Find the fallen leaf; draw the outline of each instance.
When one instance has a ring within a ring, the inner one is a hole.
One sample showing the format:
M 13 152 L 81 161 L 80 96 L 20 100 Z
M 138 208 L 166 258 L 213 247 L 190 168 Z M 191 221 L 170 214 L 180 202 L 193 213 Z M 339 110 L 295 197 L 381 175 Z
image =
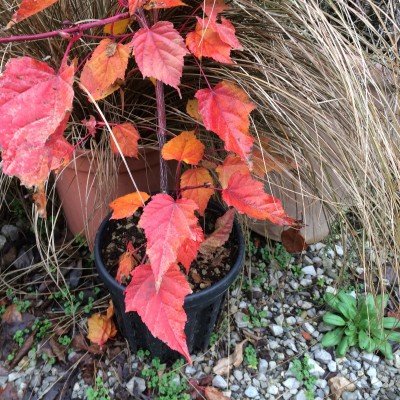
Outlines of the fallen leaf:
M 134 269 L 131 281 L 127 287 L 125 293 L 125 306 L 127 312 L 132 311 L 137 312 L 152 334 L 152 335 L 166 343 L 170 348 L 177 351 L 181 354 L 191 363 L 190 355 L 187 347 L 186 336 L 184 330 L 187 319 L 183 306 L 185 297 L 192 292 L 191 291 L 189 284 L 177 265 L 170 266 L 163 276 L 161 284 L 157 289 L 154 274 L 150 265 L 140 265 Z
M 239 155 L 244 161 L 248 161 L 251 154 L 251 150 L 254 140 L 249 131 L 250 123 L 249 114 L 255 109 L 255 105 L 250 100 L 247 94 L 239 87 L 232 83 L 226 81 L 222 81 L 213 88 L 202 89 L 198 91 L 195 96 L 199 102 L 199 111 L 202 117 L 206 129 L 210 130 L 217 134 L 224 142 L 226 151 L 231 151 Z
M 148 0 L 128 0 L 128 4 L 129 12 L 131 15 L 134 15 L 138 8 L 142 7 Z
M 115 143 L 115 139 L 116 140 L 122 152 L 125 157 L 138 157 L 138 140 L 141 138 L 135 126 L 131 123 L 127 123 L 119 124 L 112 127 L 114 138 L 112 136 L 110 139 L 111 148 L 114 154 L 121 154 Z
M 82 334 L 78 334 L 73 337 L 72 344 L 72 346 L 75 350 L 80 351 L 86 351 L 93 354 L 102 354 L 102 350 L 100 349 L 99 345 L 96 344 L 88 345 L 86 341 L 84 336 Z
M 96 134 L 96 128 L 97 122 L 94 116 L 90 114 L 89 119 L 85 119 L 81 121 L 83 125 L 87 128 L 88 134 L 94 137 Z
M 180 162 L 184 162 L 188 164 L 197 165 L 203 157 L 205 147 L 200 140 L 197 139 L 194 131 L 184 131 L 169 141 L 163 146 L 162 151 L 162 157 L 166 160 L 176 160 Z
M 183 244 L 197 246 L 201 243 L 203 237 L 199 235 L 199 223 L 195 213 L 198 208 L 197 204 L 191 200 L 182 198 L 175 200 L 170 196 L 166 194 L 158 194 L 151 197 L 151 200 L 144 208 L 143 212 L 139 221 L 138 226 L 144 230 L 147 241 L 147 245 L 146 254 L 148 255 L 155 279 L 155 284 L 157 289 L 160 287 L 163 276 L 172 264 L 176 263 L 179 251 Z
M 233 368 L 233 367 L 237 367 L 241 365 L 243 361 L 243 347 L 245 343 L 247 343 L 248 339 L 246 339 L 236 345 L 234 352 L 227 357 L 219 360 L 213 369 L 213 372 L 218 375 L 228 375 Z
M 2 322 L 5 323 L 10 324 L 14 324 L 22 322 L 22 315 L 20 311 L 18 311 L 17 306 L 16 304 L 11 304 L 11 305 L 7 307 L 2 317 Z
M 299 253 L 306 249 L 308 245 L 305 241 L 304 237 L 300 234 L 299 229 L 293 228 L 292 227 L 282 232 L 281 237 L 282 244 L 289 253 Z
M 119 197 L 109 204 L 110 208 L 114 211 L 110 219 L 120 219 L 129 217 L 133 215 L 139 208 L 144 206 L 144 203 L 151 197 L 147 193 L 143 192 L 135 192 Z
M 205 397 L 207 400 L 229 400 L 229 397 L 226 396 L 221 392 L 217 389 L 211 386 L 207 386 L 204 391 Z
M 51 346 L 52 351 L 59 361 L 65 363 L 65 356 L 66 348 L 59 343 L 54 337 L 51 337 L 49 340 L 50 348 Z
M 296 221 L 287 215 L 282 206 L 281 201 L 271 195 L 264 192 L 264 188 L 262 183 L 254 179 L 248 174 L 243 174 L 236 172 L 229 180 L 227 188 L 223 189 L 222 194 L 223 200 L 230 206 L 234 207 L 238 212 L 259 220 L 268 220 L 277 225 L 290 226 L 295 225 Z
M 334 376 L 328 380 L 329 386 L 334 399 L 336 400 L 340 400 L 343 392 L 345 391 L 347 392 L 351 392 L 355 391 L 356 387 L 355 384 L 350 381 L 346 378 L 342 376 Z
M 201 168 L 194 168 L 186 170 L 181 176 L 180 180 L 180 184 L 181 188 L 188 187 L 193 187 L 200 186 L 206 184 L 213 185 L 213 180 L 208 170 L 204 168 L 200 167 Z M 204 216 L 205 211 L 209 201 L 211 197 L 214 193 L 214 189 L 203 187 L 193 189 L 188 189 L 181 192 L 183 198 L 190 199 L 194 201 L 198 205 L 199 209 L 198 211 L 201 216 Z
M 22 0 L 18 10 L 13 15 L 11 20 L 7 25 L 6 29 L 10 28 L 17 23 L 27 18 L 36 14 L 52 5 L 59 0 Z
M 301 333 L 302 337 L 307 341 L 308 341 L 312 340 L 312 336 L 307 332 L 302 330 Z
M 51 170 L 57 170 L 69 162 L 74 149 L 64 138 L 63 134 L 68 121 L 74 95 L 72 87 L 74 72 L 74 66 L 65 66 L 57 73 L 45 63 L 28 57 L 22 57 L 9 60 L 7 64 L 5 70 L 0 76 L 0 145 L 2 152 L 3 173 L 12 176 L 16 176 L 20 179 L 22 184 L 28 187 L 39 186 L 47 179 Z
M 229 208 L 224 215 L 218 218 L 215 225 L 215 229 L 204 241 L 201 245 L 200 250 L 201 253 L 211 254 L 218 248 L 222 246 L 226 243 L 229 238 L 233 225 L 235 213 L 235 209 Z
M 94 314 L 88 318 L 88 334 L 87 336 L 90 341 L 97 344 L 101 347 L 106 343 L 108 339 L 113 337 L 117 334 L 117 330 L 114 323 L 112 319 L 113 314 L 114 314 L 112 302 L 110 300 L 110 304 L 107 310 L 106 315 L 98 313 Z
M 177 30 L 175 30 L 172 23 L 167 21 L 160 21 L 149 27 L 141 28 L 135 34 L 132 40 L 132 45 L 135 58 L 139 69 L 144 77 L 152 77 L 160 81 L 177 89 L 181 79 L 184 62 L 184 57 L 188 52 L 182 38 Z
M 80 78 L 80 86 L 87 90 L 96 101 L 106 97 L 118 89 L 124 80 L 130 54 L 130 47 L 107 38 L 100 41 L 98 45 L 93 52 L 90 59 L 84 65 Z

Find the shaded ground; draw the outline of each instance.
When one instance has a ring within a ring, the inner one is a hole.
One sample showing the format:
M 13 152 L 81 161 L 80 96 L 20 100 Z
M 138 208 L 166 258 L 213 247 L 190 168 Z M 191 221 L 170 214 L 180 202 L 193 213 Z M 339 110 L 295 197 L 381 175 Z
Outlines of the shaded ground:
M 364 291 L 363 271 L 351 249 L 344 249 L 333 235 L 327 242 L 310 246 L 303 254 L 292 257 L 280 245 L 268 246 L 259 236 L 253 236 L 248 247 L 248 255 L 243 275 L 230 292 L 221 321 L 212 337 L 212 346 L 208 352 L 193 356 L 193 367 L 182 362 L 166 367 L 142 352 L 133 356 L 120 335 L 101 348 L 87 342 L 87 319 L 92 313 L 106 310 L 108 298 L 93 273 L 93 261 L 82 240 L 77 238 L 67 245 L 56 258 L 49 257 L 43 262 L 35 245 L 34 237 L 20 217 L 13 215 L 0 227 L 1 283 L 0 309 L 2 316 L 0 336 L 0 399 L 168 399 L 223 399 L 222 391 L 227 398 L 284 399 L 313 399 L 334 398 L 342 392 L 341 399 L 400 399 L 400 350 L 395 347 L 395 360 L 386 362 L 380 355 L 364 354 L 353 348 L 345 358 L 337 359 L 332 349 L 323 350 L 319 343 L 327 328 L 320 320 L 326 309 L 322 296 L 327 292 L 335 292 L 338 281 L 346 291 L 360 292 Z M 220 369 L 221 359 L 231 354 L 240 342 L 243 346 L 243 361 L 238 357 L 234 360 L 237 366 L 228 370 Z M 56 240 L 61 240 L 65 235 L 61 228 L 56 234 Z M 211 397 L 210 386 L 218 389 L 215 397 Z M 336 378 L 343 388 L 331 387 Z

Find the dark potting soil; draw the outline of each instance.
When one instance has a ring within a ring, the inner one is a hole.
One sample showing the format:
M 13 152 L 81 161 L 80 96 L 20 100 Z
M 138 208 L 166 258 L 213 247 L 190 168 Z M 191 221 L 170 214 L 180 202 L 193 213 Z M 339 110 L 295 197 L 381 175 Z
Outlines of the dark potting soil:
M 131 241 L 135 250 L 135 257 L 140 265 L 146 258 L 145 250 L 146 240 L 143 231 L 136 226 L 142 212 L 138 211 L 130 218 L 118 220 L 110 220 L 104 241 L 105 245 L 102 250 L 103 261 L 112 276 L 116 276 L 120 256 L 127 250 L 127 244 Z M 188 280 L 193 292 L 197 292 L 210 286 L 223 278 L 229 271 L 234 261 L 237 250 L 237 244 L 231 232 L 230 238 L 224 245 L 211 254 L 203 254 L 199 253 L 197 258 L 192 264 L 188 276 Z M 215 222 L 220 215 L 213 210 L 206 210 L 205 218 L 199 218 L 200 223 L 206 236 L 215 230 Z M 185 271 L 183 267 L 181 271 Z

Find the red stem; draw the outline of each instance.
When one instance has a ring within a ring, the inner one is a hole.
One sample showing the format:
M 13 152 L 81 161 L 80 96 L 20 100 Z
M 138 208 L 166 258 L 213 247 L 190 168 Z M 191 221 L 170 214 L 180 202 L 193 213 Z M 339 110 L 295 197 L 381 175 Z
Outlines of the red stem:
M 20 42 L 46 39 L 51 37 L 62 36 L 60 37 L 66 36 L 68 39 L 68 35 L 84 31 L 93 28 L 106 25 L 106 24 L 118 21 L 130 17 L 129 12 L 114 15 L 114 16 L 87 23 L 79 24 L 73 27 L 69 28 L 36 34 L 26 35 L 17 35 L 0 38 L 0 43 Z

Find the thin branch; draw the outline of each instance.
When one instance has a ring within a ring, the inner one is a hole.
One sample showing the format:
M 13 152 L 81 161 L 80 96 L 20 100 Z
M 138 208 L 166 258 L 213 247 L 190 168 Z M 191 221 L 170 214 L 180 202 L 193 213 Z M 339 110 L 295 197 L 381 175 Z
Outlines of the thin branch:
M 70 39 L 70 34 L 80 33 L 80 32 L 97 27 L 103 26 L 123 19 L 129 18 L 130 15 L 128 11 L 124 13 L 118 14 L 107 18 L 94 21 L 88 23 L 78 24 L 74 27 L 68 28 L 47 32 L 37 34 L 23 35 L 16 35 L 5 37 L 0 38 L 0 43 L 22 42 L 27 41 L 43 40 L 48 38 L 60 36 L 67 39 Z

